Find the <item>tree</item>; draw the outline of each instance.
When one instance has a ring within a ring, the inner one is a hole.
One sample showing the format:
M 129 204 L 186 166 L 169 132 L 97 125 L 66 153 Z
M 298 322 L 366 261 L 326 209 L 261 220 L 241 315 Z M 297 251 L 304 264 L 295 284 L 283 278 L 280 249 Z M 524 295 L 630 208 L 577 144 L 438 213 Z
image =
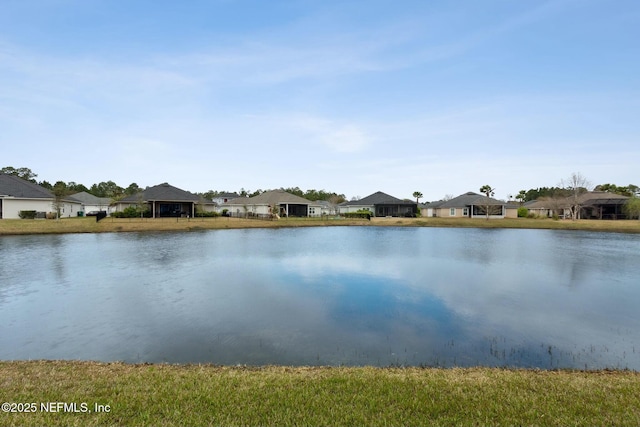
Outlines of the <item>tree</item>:
M 416 204 L 420 203 L 419 202 L 419 199 L 423 197 L 423 194 L 421 192 L 417 191 L 416 191 L 412 194 L 416 199 Z
M 495 189 L 488 185 L 483 185 L 479 191 L 486 195 L 485 203 L 484 208 L 487 220 L 488 220 L 492 211 L 495 207 L 492 198 L 495 194 Z
M 4 173 L 4 174 L 16 176 L 20 178 L 31 182 L 36 183 L 35 177 L 37 177 L 37 174 L 33 173 L 30 169 L 25 167 L 16 168 L 9 166 L 7 166 L 0 169 L 0 173 Z
M 67 184 L 62 181 L 58 181 L 54 184 L 52 192 L 54 196 L 54 200 L 53 207 L 55 211 L 57 220 L 60 218 L 62 209 L 64 204 L 64 199 L 69 193 L 67 186 Z
M 526 198 L 526 191 L 524 190 L 520 190 L 520 192 L 515 197 L 515 198 L 521 205 L 525 202 Z
M 624 206 L 625 212 L 630 219 L 637 217 L 640 221 L 640 198 L 634 195 L 627 200 Z
M 134 195 L 142 191 L 142 190 L 138 185 L 136 182 L 132 183 L 125 189 L 124 190 L 124 194 L 128 196 Z
M 560 186 L 566 190 L 568 194 L 569 208 L 572 220 L 576 220 L 580 218 L 580 212 L 582 207 L 581 198 L 582 194 L 588 192 L 591 185 L 587 179 L 579 173 L 573 172 L 565 182 L 565 180 L 561 181 Z
M 121 197 L 124 193 L 124 189 L 111 180 L 106 182 L 101 182 L 98 184 L 93 184 L 90 189 L 90 193 L 98 197 L 108 197 L 114 199 Z

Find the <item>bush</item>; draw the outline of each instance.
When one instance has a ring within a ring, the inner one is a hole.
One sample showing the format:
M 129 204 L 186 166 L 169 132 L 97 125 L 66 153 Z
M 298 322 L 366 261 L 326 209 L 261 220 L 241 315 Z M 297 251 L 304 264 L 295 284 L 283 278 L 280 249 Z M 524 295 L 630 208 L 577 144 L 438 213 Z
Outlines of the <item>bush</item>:
M 360 209 L 359 211 L 353 212 L 344 213 L 343 216 L 346 218 L 369 218 L 373 216 L 373 215 L 369 210 L 365 209 Z
M 36 211 L 34 210 L 23 210 L 19 212 L 19 217 L 22 219 L 35 219 L 36 215 Z
M 529 213 L 528 209 L 524 207 L 520 207 L 517 211 L 517 216 L 520 218 L 524 218 L 528 217 L 528 213 Z
M 114 212 L 111 215 L 112 217 L 117 218 L 141 218 L 141 210 L 134 206 L 129 206 L 122 211 Z M 149 209 L 145 209 L 142 213 L 142 216 L 146 218 L 151 218 L 151 212 Z
M 194 215 L 197 217 L 218 217 L 221 215 L 217 212 L 213 211 L 209 212 L 210 211 L 206 211 L 202 212 L 198 212 Z

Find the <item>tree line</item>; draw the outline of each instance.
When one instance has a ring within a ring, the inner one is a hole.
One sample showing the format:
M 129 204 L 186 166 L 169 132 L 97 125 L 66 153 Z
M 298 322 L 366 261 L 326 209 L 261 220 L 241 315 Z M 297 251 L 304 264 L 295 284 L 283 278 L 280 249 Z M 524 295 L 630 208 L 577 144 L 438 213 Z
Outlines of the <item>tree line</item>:
M 56 196 L 64 196 L 81 192 L 86 192 L 95 196 L 109 198 L 116 200 L 129 196 L 137 194 L 144 190 L 135 183 L 131 183 L 128 187 L 122 187 L 110 180 L 105 182 L 95 183 L 89 187 L 75 182 L 69 182 L 57 181 L 53 184 L 47 181 L 36 181 L 38 175 L 30 169 L 25 167 L 16 168 L 9 166 L 1 168 L 0 172 L 8 175 L 12 175 L 39 185 L 49 190 Z M 304 191 L 297 187 L 281 188 L 280 189 L 312 201 L 327 201 L 336 204 L 346 201 L 345 195 L 323 190 L 311 189 Z M 206 192 L 193 193 L 203 198 L 210 200 L 221 194 L 231 192 L 225 191 L 210 190 Z M 242 197 L 253 197 L 268 191 L 260 189 L 253 191 L 241 189 L 235 193 Z

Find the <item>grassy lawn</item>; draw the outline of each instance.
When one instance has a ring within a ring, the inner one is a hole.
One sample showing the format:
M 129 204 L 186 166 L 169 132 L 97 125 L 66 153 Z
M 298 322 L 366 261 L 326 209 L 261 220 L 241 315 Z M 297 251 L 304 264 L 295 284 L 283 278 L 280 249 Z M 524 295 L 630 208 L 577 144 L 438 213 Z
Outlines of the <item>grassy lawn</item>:
M 459 218 L 374 218 L 370 221 L 363 219 L 339 219 L 293 218 L 271 221 L 220 217 L 218 218 L 201 218 L 123 219 L 107 218 L 98 223 L 94 218 L 69 218 L 58 220 L 36 220 L 6 219 L 0 220 L 0 235 L 17 234 L 89 233 L 104 232 L 149 231 L 190 231 L 206 229 L 245 228 L 276 228 L 287 227 L 355 225 L 366 226 L 399 226 L 446 227 L 507 228 L 546 229 L 559 229 L 635 233 L 640 233 L 640 220 L 581 220 L 575 221 L 563 220 L 518 218 L 514 219 L 495 219 L 491 220 Z
M 89 362 L 62 362 L 33 361 L 29 362 L 0 362 L 0 402 L 36 403 L 37 411 L 30 413 L 0 413 L 0 425 L 40 426 L 63 425 L 147 425 L 162 426 L 185 425 L 278 425 L 332 425 L 444 425 L 553 425 L 592 426 L 597 425 L 640 426 L 640 374 L 627 371 L 600 371 L 596 372 L 517 370 L 476 368 L 463 369 L 377 368 L 307 368 L 273 367 L 255 368 L 188 365 L 149 365 L 105 364 Z M 82 411 L 82 403 L 90 412 L 47 412 L 40 405 L 48 402 L 76 403 L 78 411 Z M 108 406 L 109 412 L 95 412 L 96 404 Z

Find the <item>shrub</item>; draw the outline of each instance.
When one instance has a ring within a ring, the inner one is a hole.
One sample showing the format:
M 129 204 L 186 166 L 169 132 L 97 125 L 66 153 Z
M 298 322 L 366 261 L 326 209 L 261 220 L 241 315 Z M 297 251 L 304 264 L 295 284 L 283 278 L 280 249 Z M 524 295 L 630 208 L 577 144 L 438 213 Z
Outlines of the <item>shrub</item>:
M 197 217 L 217 217 L 221 215 L 217 212 L 213 211 L 209 212 L 210 211 L 204 211 L 202 212 L 198 212 L 194 215 Z
M 114 212 L 110 215 L 115 218 L 140 218 L 141 214 L 141 210 L 134 206 L 130 206 L 121 211 Z M 151 218 L 151 212 L 149 209 L 145 209 L 142 213 L 142 216 L 146 218 Z
M 19 213 L 19 217 L 22 219 L 35 219 L 36 215 L 36 211 L 34 210 L 21 210 Z
M 524 207 L 520 207 L 517 211 L 517 216 L 520 218 L 524 218 L 528 217 L 528 213 L 529 213 L 528 209 Z

